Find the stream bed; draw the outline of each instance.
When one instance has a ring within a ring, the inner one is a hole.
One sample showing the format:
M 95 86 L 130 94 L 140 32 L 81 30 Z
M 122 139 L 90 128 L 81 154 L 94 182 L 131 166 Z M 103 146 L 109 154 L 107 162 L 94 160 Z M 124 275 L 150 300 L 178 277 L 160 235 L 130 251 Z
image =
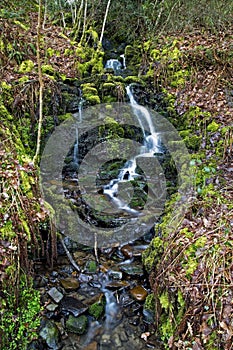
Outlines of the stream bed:
M 71 253 L 73 258 L 80 268 L 80 272 L 76 271 L 68 259 L 62 245 L 58 244 L 59 257 L 56 266 L 49 270 L 44 266 L 42 262 L 37 264 L 37 272 L 35 280 L 35 287 L 40 290 L 44 307 L 42 324 L 40 331 L 40 342 L 32 343 L 30 349 L 62 349 L 66 350 L 79 349 L 89 350 L 100 349 L 104 350 L 111 349 L 162 349 L 162 345 L 154 336 L 154 314 L 146 307 L 145 300 L 151 292 L 146 272 L 144 271 L 141 261 L 142 251 L 147 247 L 153 233 L 149 233 L 139 240 L 124 245 L 99 250 L 98 258 L 99 262 L 97 264 L 93 249 L 78 244 L 67 237 L 63 240 Z

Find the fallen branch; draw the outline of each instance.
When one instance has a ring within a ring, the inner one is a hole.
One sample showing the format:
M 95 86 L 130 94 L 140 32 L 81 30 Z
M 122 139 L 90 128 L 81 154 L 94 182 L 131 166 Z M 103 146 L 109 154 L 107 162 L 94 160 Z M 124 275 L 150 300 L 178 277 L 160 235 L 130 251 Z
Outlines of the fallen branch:
M 75 270 L 79 272 L 81 271 L 79 266 L 77 265 L 68 249 L 65 243 L 63 238 L 61 237 L 60 236 L 60 240 L 63 247 L 70 262 L 75 269 Z

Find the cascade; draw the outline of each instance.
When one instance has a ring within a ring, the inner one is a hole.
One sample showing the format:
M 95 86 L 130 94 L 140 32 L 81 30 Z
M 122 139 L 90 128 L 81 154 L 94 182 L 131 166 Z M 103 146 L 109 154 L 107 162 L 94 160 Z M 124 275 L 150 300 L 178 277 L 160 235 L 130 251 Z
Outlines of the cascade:
M 108 196 L 113 205 L 118 208 L 134 216 L 138 216 L 140 212 L 131 208 L 127 203 L 118 196 L 119 183 L 133 180 L 140 175 L 136 172 L 137 164 L 136 160 L 140 157 L 152 157 L 156 153 L 160 152 L 159 145 L 159 140 L 158 135 L 155 131 L 151 116 L 149 112 L 146 108 L 142 106 L 137 103 L 129 86 L 127 86 L 126 91 L 130 101 L 131 106 L 141 128 L 143 135 L 144 139 L 144 143 L 138 155 L 131 159 L 127 161 L 122 169 L 121 168 L 117 178 L 110 181 L 109 184 L 105 185 L 103 189 L 103 193 Z M 147 124 L 149 128 L 149 133 L 147 130 L 145 124 Z
M 122 69 L 122 65 L 120 61 L 116 59 L 108 59 L 105 65 L 106 70 L 107 69 L 113 69 L 114 71 L 115 72 L 116 72 Z

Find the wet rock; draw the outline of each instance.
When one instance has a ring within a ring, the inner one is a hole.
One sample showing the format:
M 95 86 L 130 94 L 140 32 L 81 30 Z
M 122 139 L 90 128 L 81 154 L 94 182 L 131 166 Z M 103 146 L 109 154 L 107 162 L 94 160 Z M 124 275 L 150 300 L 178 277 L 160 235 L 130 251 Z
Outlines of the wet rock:
M 79 281 L 83 283 L 84 282 L 88 282 L 92 280 L 94 278 L 92 276 L 81 273 L 79 276 Z
M 130 290 L 130 293 L 132 297 L 138 301 L 144 301 L 146 298 L 148 294 L 148 293 L 145 288 L 139 285 Z
M 67 296 L 65 297 L 64 297 L 61 303 L 62 310 L 70 313 L 74 316 L 77 317 L 85 312 L 88 308 L 88 306 L 87 306 L 77 299 L 73 297 Z
M 87 317 L 84 315 L 77 317 L 75 317 L 72 315 L 71 314 L 66 322 L 66 327 L 67 331 L 78 334 L 80 335 L 85 333 L 86 329 L 87 329 L 88 321 Z
M 97 320 L 103 315 L 104 311 L 104 304 L 101 302 L 97 302 L 93 304 L 89 307 L 88 311 L 91 316 L 92 316 Z
M 83 348 L 83 350 L 97 350 L 98 349 L 97 345 L 98 347 L 98 343 L 94 341 L 94 342 L 91 343 Z
M 118 333 L 115 333 L 113 336 L 113 343 L 114 343 L 116 348 L 121 348 L 122 344 L 120 337 Z
M 79 283 L 77 279 L 70 277 L 69 278 L 63 279 L 60 280 L 60 282 L 62 286 L 67 292 L 77 290 L 79 287 Z
M 109 334 L 103 334 L 101 338 L 101 343 L 106 344 L 111 344 L 111 335 Z
M 150 310 L 144 309 L 143 310 L 143 319 L 145 323 L 149 324 L 153 324 L 154 322 L 154 312 Z
M 122 329 L 120 333 L 120 338 L 122 342 L 126 342 L 128 339 L 126 332 Z
M 105 288 L 112 290 L 118 290 L 116 289 L 126 288 L 130 286 L 130 284 L 126 281 L 112 281 L 108 282 L 105 286 Z
M 48 292 L 48 295 L 57 303 L 58 303 L 62 300 L 63 296 L 64 295 L 60 292 L 58 290 L 56 287 L 51 288 Z
M 133 250 L 132 246 L 128 245 L 124 245 L 121 249 L 121 251 L 124 256 L 125 257 L 129 259 L 132 258 L 133 254 Z
M 129 264 L 125 264 L 124 266 L 124 264 L 120 266 L 120 270 L 125 273 L 131 276 L 143 276 L 143 270 L 142 266 L 138 265 Z
M 113 279 L 116 279 L 121 280 L 123 276 L 121 271 L 119 271 L 111 270 L 109 273 L 109 277 Z
M 60 340 L 60 334 L 58 328 L 55 323 L 49 320 L 45 319 L 41 321 L 41 326 L 39 334 L 40 336 L 46 343 L 50 350 L 51 349 L 56 350 L 61 349 L 61 345 L 59 344 Z

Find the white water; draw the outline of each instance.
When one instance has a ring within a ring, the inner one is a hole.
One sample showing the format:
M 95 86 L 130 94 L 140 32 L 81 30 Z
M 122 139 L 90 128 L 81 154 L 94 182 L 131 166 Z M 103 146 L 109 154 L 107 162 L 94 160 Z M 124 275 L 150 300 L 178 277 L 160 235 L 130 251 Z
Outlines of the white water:
M 105 67 L 107 69 L 113 69 L 115 72 L 120 70 L 121 68 L 122 70 L 122 66 L 121 62 L 116 59 L 110 59 L 106 62 Z
M 81 98 L 78 107 L 78 112 L 73 114 L 76 120 L 75 129 L 75 141 L 73 155 L 73 161 L 76 165 L 78 163 L 78 159 L 79 143 L 79 136 L 78 123 L 79 125 L 82 121 L 83 104 L 84 102 L 83 98 Z
M 103 193 L 107 195 L 112 203 L 115 207 L 129 213 L 134 216 L 138 216 L 140 212 L 134 209 L 130 208 L 128 204 L 118 196 L 119 183 L 133 180 L 139 176 L 136 171 L 137 165 L 136 158 L 143 157 L 150 157 L 154 156 L 154 153 L 159 152 L 159 140 L 158 135 L 155 131 L 153 123 L 151 116 L 149 112 L 146 108 L 142 106 L 137 103 L 129 86 L 127 86 L 126 91 L 129 98 L 132 109 L 137 119 L 142 131 L 144 139 L 144 144 L 141 148 L 139 154 L 135 157 L 126 162 L 124 166 L 120 171 L 117 179 L 111 180 L 109 184 L 104 186 Z M 144 127 L 146 121 L 148 128 Z
M 120 56 L 123 60 L 123 69 L 126 69 L 126 59 L 124 54 L 121 54 Z

